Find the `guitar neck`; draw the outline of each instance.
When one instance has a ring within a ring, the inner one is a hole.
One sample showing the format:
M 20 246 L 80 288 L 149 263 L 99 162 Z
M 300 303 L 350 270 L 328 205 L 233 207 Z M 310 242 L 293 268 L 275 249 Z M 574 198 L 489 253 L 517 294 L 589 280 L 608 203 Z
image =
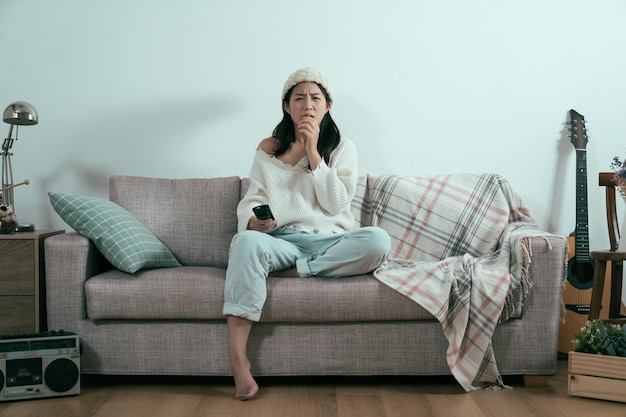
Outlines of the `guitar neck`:
M 589 260 L 589 242 L 588 219 L 588 203 L 587 178 L 586 149 L 576 149 L 577 160 L 576 191 L 576 218 L 575 241 L 575 256 L 577 260 L 582 261 Z

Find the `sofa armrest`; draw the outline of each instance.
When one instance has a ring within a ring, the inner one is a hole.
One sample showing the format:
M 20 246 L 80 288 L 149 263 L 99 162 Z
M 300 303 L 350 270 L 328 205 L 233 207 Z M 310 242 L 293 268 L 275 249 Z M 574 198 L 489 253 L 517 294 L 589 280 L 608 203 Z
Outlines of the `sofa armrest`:
M 45 241 L 46 295 L 48 322 L 49 329 L 59 329 L 72 330 L 77 329 L 78 322 L 86 317 L 84 286 L 85 281 L 91 277 L 113 268 L 89 239 L 75 232 L 72 232 L 49 237 Z
M 513 369 L 520 372 L 520 363 L 526 368 L 525 374 L 552 375 L 556 369 L 558 337 L 562 311 L 562 295 L 566 274 L 567 253 L 568 249 L 566 239 L 555 235 L 546 235 L 541 237 L 530 237 L 527 242 L 527 247 L 530 257 L 530 262 L 528 266 L 528 277 L 531 288 L 523 303 L 520 320 L 512 320 L 507 322 L 505 326 L 498 326 L 502 332 L 494 338 L 494 346 L 506 346 L 512 343 L 517 344 L 517 354 L 510 354 L 506 357 L 498 357 L 498 366 L 502 372 L 506 373 Z M 527 354 L 532 351 L 532 355 Z
M 566 267 L 568 258 L 568 247 L 566 239 L 553 235 L 548 235 L 544 237 L 530 239 L 530 265 L 528 265 L 528 271 L 533 287 L 530 292 L 532 296 L 530 300 L 527 300 L 528 304 L 546 309 L 535 318 L 539 319 L 547 319 L 542 314 L 550 313 L 549 317 L 559 319 L 562 302 L 562 292 L 566 277 Z

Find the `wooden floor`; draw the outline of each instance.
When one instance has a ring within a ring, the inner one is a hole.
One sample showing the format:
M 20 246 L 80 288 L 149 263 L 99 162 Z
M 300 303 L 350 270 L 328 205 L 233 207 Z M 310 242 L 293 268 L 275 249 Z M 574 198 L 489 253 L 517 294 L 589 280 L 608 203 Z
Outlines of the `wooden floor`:
M 158 417 L 162 416 L 183 417 L 189 416 L 250 417 L 345 417 L 462 416 L 466 417 L 479 416 L 515 417 L 530 416 L 568 417 L 591 416 L 626 416 L 626 404 L 572 397 L 567 394 L 567 361 L 559 361 L 557 375 L 548 378 L 547 386 L 536 388 L 525 388 L 518 379 L 504 380 L 514 388 L 499 390 L 482 390 L 466 393 L 450 378 L 388 380 L 368 379 L 331 381 L 325 378 L 307 382 L 293 379 L 260 379 L 261 390 L 255 400 L 244 402 L 234 400 L 234 389 L 229 380 L 200 378 L 171 380 L 167 382 L 161 379 L 83 378 L 80 395 L 76 396 L 0 403 L 0 417 L 19 417 L 23 416 L 44 417 L 72 416 L 81 417 Z

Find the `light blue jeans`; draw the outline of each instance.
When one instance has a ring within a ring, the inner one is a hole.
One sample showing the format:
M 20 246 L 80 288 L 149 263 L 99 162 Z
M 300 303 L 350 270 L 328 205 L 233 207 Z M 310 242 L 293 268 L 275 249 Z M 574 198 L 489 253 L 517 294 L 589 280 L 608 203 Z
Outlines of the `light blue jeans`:
M 331 234 L 309 233 L 290 227 L 284 227 L 267 233 L 247 230 L 236 234 L 231 243 L 225 285 L 224 315 L 231 315 L 245 318 L 252 321 L 259 321 L 267 295 L 266 278 L 272 272 L 295 267 L 300 277 L 311 277 L 336 278 L 367 273 L 373 270 L 386 260 L 390 250 L 390 237 L 383 229 L 376 227 L 364 227 L 345 234 Z

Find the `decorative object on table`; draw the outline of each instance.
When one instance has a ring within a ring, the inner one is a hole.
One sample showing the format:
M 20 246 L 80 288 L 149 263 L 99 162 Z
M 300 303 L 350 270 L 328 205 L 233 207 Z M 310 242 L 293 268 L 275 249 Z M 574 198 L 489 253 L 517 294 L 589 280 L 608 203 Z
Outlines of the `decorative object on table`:
M 626 402 L 626 356 L 626 334 L 620 330 L 620 325 L 600 320 L 592 320 L 587 322 L 574 339 L 574 351 L 569 352 L 568 363 L 568 371 L 569 375 L 568 386 L 569 395 L 615 401 Z
M 14 142 L 18 140 L 18 136 L 19 126 L 36 125 L 39 120 L 38 111 L 30 104 L 23 101 L 18 101 L 10 104 L 5 110 L 3 114 L 3 121 L 10 125 L 9 132 L 2 145 L 2 180 L 1 187 L 4 194 L 4 205 L 12 207 L 14 217 L 15 215 L 15 205 L 13 189 L 19 185 L 28 184 L 28 181 L 18 184 L 13 184 L 13 176 L 11 160 L 12 153 L 11 150 Z M 15 137 L 12 136 L 15 130 Z
M 10 234 L 19 231 L 34 231 L 34 225 L 19 225 L 15 217 L 13 207 L 4 203 L 3 196 L 5 191 L 10 190 L 21 185 L 26 185 L 30 184 L 28 179 L 20 183 L 9 186 L 4 188 L 0 188 L 0 234 Z
M 17 228 L 17 223 L 14 216 L 12 207 L 5 205 L 3 202 L 0 206 L 0 233 L 4 234 L 8 234 L 15 233 Z

